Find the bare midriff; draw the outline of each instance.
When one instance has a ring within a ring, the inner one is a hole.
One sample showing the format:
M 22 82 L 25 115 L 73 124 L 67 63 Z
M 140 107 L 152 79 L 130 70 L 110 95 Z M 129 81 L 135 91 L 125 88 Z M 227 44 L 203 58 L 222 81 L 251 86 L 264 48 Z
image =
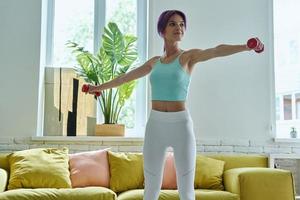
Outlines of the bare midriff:
M 185 101 L 164 101 L 152 100 L 152 109 L 155 110 L 163 112 L 175 112 L 182 111 L 186 109 L 185 105 Z

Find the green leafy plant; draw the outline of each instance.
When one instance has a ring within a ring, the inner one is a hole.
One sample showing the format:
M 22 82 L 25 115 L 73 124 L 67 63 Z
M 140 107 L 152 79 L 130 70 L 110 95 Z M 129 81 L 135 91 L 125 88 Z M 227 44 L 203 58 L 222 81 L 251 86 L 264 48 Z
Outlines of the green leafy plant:
M 68 40 L 67 46 L 72 49 L 72 53 L 74 54 L 79 65 L 75 67 L 76 74 L 83 78 L 88 83 L 96 85 L 102 84 L 122 75 L 132 68 L 134 62 L 137 58 L 137 52 L 135 44 L 137 37 L 131 35 L 123 34 L 119 29 L 116 23 L 111 22 L 104 28 L 104 32 L 102 36 L 102 43 L 96 55 L 94 55 L 76 43 Z M 103 114 L 105 124 L 117 124 L 118 122 L 119 115 L 127 99 L 129 99 L 136 85 L 136 80 L 122 84 L 118 88 L 113 88 L 102 91 L 102 95 L 97 98 Z

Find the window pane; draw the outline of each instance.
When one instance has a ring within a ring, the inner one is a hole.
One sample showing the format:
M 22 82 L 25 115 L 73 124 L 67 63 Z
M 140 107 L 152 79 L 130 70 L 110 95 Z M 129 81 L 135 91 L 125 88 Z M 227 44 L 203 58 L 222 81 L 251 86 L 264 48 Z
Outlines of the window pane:
M 131 34 L 137 36 L 137 0 L 107 0 L 106 3 L 106 23 L 111 22 L 115 22 L 123 34 Z M 119 117 L 119 123 L 126 124 L 126 128 L 135 128 L 136 104 L 136 88 L 135 90 L 130 98 L 126 102 Z M 140 60 L 138 58 L 135 64 Z
M 65 45 L 68 40 L 78 43 L 78 44 L 93 53 L 93 33 L 94 19 L 94 0 L 55 0 L 54 17 L 54 38 L 53 42 L 54 46 L 53 51 L 53 66 L 73 67 L 77 63 L 70 51 Z
M 292 96 L 290 95 L 284 95 L 284 120 L 292 120 Z

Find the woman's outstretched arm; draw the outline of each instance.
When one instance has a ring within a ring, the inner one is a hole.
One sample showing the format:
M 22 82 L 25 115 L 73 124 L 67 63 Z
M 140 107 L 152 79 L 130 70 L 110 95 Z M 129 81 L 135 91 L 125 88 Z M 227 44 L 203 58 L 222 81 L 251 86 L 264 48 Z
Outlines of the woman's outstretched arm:
M 199 49 L 192 49 L 188 52 L 189 54 L 189 63 L 192 67 L 196 63 L 208 60 L 213 58 L 227 56 L 237 53 L 245 51 L 255 50 L 258 54 L 259 53 L 264 50 L 262 49 L 256 49 L 259 48 L 263 48 L 263 44 L 258 40 L 258 43 L 254 46 L 248 42 L 252 39 L 248 40 L 247 44 L 236 45 L 232 45 L 224 44 L 216 46 L 216 47 L 203 50 Z
M 142 77 L 150 73 L 155 62 L 159 57 L 158 58 L 157 56 L 150 59 L 141 66 L 133 70 L 114 79 L 103 84 L 97 86 L 89 85 L 88 93 L 94 94 L 96 92 L 100 92 L 103 90 L 109 89 L 112 88 L 117 87 L 125 83 Z

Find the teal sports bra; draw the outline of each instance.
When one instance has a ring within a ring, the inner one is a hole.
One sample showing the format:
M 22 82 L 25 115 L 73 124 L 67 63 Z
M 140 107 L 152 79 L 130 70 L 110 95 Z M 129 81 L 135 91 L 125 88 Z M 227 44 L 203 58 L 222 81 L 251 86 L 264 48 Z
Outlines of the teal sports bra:
M 184 69 L 180 63 L 179 58 L 182 53 L 174 59 L 171 63 L 161 63 L 160 59 L 155 63 L 152 69 L 150 76 L 150 80 L 152 95 L 152 100 L 169 101 L 185 101 L 187 97 L 188 92 L 191 78 L 189 74 Z

